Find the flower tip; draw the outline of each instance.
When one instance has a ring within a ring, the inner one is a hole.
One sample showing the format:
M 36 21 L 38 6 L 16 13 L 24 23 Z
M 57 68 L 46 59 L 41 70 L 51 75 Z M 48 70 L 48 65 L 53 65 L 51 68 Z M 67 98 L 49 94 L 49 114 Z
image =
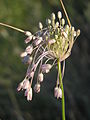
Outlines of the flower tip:
M 34 90 L 37 94 L 38 93 L 40 92 L 40 84 L 38 82 L 36 85 L 35 83 Z
M 38 78 L 39 82 L 43 82 L 43 76 L 44 78 L 43 73 L 39 73 Z
M 25 35 L 29 37 L 30 35 L 31 37 L 32 33 L 28 31 L 25 31 Z
M 49 25 L 51 24 L 51 20 L 50 19 L 46 19 L 46 24 Z
M 27 47 L 25 51 L 27 54 L 31 54 L 33 50 L 33 46 L 31 45 L 27 46 Z
M 65 23 L 65 19 L 62 19 L 62 25 L 66 24 Z
M 22 89 L 18 86 L 17 89 L 18 92 Z
M 25 94 L 26 97 L 27 95 L 27 100 L 30 101 L 32 100 L 32 88 L 31 87 L 28 89 L 26 89 Z
M 48 73 L 52 67 L 52 65 L 50 64 L 43 64 L 42 67 L 42 72 L 44 73 Z
M 55 20 L 55 14 L 53 12 L 51 15 L 51 19 L 54 20 Z
M 25 57 L 26 55 L 27 57 L 27 53 L 26 52 L 22 52 L 20 55 L 21 58 Z
M 61 19 L 62 18 L 62 14 L 59 10 L 58 12 L 58 18 Z
M 80 29 L 78 29 L 76 33 L 78 37 L 80 34 Z
M 39 28 L 42 29 L 43 27 L 42 23 L 40 21 L 39 23 Z
M 61 88 L 57 87 L 55 87 L 54 90 L 54 95 L 57 99 L 62 98 L 62 92 Z
M 26 39 L 25 40 L 26 45 L 28 43 L 32 40 L 32 35 L 31 35 Z

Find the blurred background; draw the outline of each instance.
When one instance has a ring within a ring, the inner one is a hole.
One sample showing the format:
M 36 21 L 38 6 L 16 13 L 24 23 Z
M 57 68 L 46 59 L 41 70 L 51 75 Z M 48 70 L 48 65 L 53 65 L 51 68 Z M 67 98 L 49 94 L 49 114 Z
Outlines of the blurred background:
M 23 79 L 25 75 L 27 67 L 22 63 L 20 57 L 20 53 L 25 50 L 23 49 L 27 46 L 24 43 L 25 38 L 26 38 L 23 34 L 13 30 L 0 26 L 0 120 L 61 120 L 61 100 L 58 100 L 54 98 L 53 91 L 55 84 L 57 73 L 56 69 L 52 69 L 51 73 L 45 75 L 45 78 L 43 83 L 41 87 L 41 92 L 38 94 L 34 94 L 33 97 L 33 101 L 29 102 L 28 102 L 24 96 L 24 92 L 20 92 L 18 93 L 16 89 L 18 85 Z M 90 0 L 63 0 L 64 3 L 69 15 L 72 25 L 73 27 L 74 25 L 77 30 L 78 28 L 81 30 L 81 34 L 74 45 L 71 56 L 66 60 L 66 67 L 64 79 L 65 96 L 66 108 L 66 120 L 90 120 L 90 46 L 89 48 L 90 42 Z M 33 33 L 37 31 L 38 29 L 38 22 L 41 21 L 44 25 L 45 23 L 46 18 L 49 18 L 51 13 L 54 12 L 56 15 L 58 10 L 62 11 L 64 18 L 65 18 L 64 14 L 61 7 L 59 0 L 0 0 L 0 22 L 2 22 L 21 28 L 25 30 L 29 30 Z

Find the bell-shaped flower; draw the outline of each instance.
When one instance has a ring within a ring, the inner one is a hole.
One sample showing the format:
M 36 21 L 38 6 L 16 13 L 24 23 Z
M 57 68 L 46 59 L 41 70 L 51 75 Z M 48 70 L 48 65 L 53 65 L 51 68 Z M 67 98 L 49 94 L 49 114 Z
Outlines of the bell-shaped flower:
M 26 48 L 25 52 L 28 54 L 31 54 L 33 50 L 33 46 L 31 45 L 30 45 Z
M 37 94 L 38 93 L 40 92 L 40 84 L 38 82 L 36 85 L 35 83 L 34 90 Z
M 62 98 L 62 91 L 60 87 L 55 87 L 54 91 L 54 95 L 58 100 L 58 98 Z
M 48 73 L 50 70 L 52 66 L 51 64 L 43 64 L 41 69 L 42 69 L 43 74 L 44 73 Z
M 32 35 L 31 35 L 26 39 L 25 40 L 26 45 L 28 43 L 32 40 Z
M 27 89 L 26 88 L 25 95 L 26 97 L 27 95 L 27 100 L 30 101 L 32 100 L 32 88 L 31 87 Z
M 39 82 L 43 82 L 43 76 L 44 78 L 43 73 L 39 73 L 38 76 L 38 80 Z

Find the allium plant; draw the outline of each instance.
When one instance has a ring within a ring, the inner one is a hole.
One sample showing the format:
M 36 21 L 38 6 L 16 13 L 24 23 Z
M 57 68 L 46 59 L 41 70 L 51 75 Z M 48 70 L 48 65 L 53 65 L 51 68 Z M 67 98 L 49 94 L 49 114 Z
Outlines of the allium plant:
M 34 34 L 28 31 L 24 31 L 22 30 L 11 26 L 3 23 L 0 23 L 0 25 L 6 26 L 16 30 L 24 33 L 27 37 L 25 40 L 25 44 L 27 44 L 27 46 L 24 51 L 20 54 L 23 63 L 28 64 L 28 66 L 26 74 L 24 80 L 19 84 L 17 89 L 18 91 L 23 90 L 25 90 L 25 96 L 26 96 L 28 101 L 31 101 L 33 96 L 33 91 L 34 89 L 34 92 L 39 93 L 40 91 L 41 84 L 43 81 L 45 73 L 49 73 L 53 66 L 57 66 L 58 70 L 57 78 L 56 83 L 54 90 L 54 95 L 57 99 L 61 98 L 62 100 L 62 116 L 63 120 L 65 120 L 65 109 L 64 96 L 63 79 L 65 67 L 65 60 L 71 55 L 71 51 L 74 43 L 77 38 L 80 34 L 80 30 L 75 30 L 75 29 L 71 24 L 64 6 L 62 0 L 60 0 L 62 6 L 66 16 L 68 23 L 68 24 L 65 23 L 65 19 L 62 16 L 62 14 L 59 10 L 57 14 L 58 19 L 56 22 L 56 17 L 54 13 L 52 13 L 50 18 L 48 19 L 46 19 L 46 26 L 44 27 L 40 21 L 39 24 L 39 30 Z M 36 83 L 33 89 L 32 91 L 32 84 L 35 74 L 36 71 L 38 71 Z
M 25 96 L 27 96 L 27 100 L 32 100 L 32 84 L 35 73 L 38 68 L 38 72 L 36 84 L 35 83 L 34 90 L 37 94 L 38 93 L 40 92 L 40 88 L 42 81 L 43 83 L 44 75 L 45 73 L 49 73 L 53 66 L 57 66 L 58 64 L 58 73 L 57 77 L 56 84 L 54 91 L 54 94 L 56 98 L 62 98 L 62 79 L 64 74 L 65 64 L 65 59 L 69 57 L 71 53 L 71 51 L 73 44 L 80 33 L 80 30 L 75 31 L 74 27 L 69 27 L 69 25 L 65 25 L 65 21 L 63 17 L 62 19 L 62 13 L 59 11 L 57 14 L 58 18 L 58 22 L 54 19 L 56 18 L 54 13 L 51 14 L 51 18 L 50 19 L 46 19 L 46 27 L 43 27 L 42 23 L 40 21 L 39 24 L 39 31 L 38 31 L 34 34 L 30 33 L 32 32 L 27 31 L 26 30 L 25 35 L 29 36 L 25 39 L 25 44 L 27 44 L 27 46 L 24 52 L 22 52 L 20 56 L 21 56 L 23 63 L 28 64 L 28 66 L 25 78 L 24 79 L 19 85 L 17 89 L 19 91 L 22 89 L 26 90 L 25 91 Z M 58 75 L 60 74 L 59 72 L 62 72 L 61 76 Z M 62 65 L 62 70 L 61 67 L 61 63 Z M 60 77 L 60 79 L 58 78 Z

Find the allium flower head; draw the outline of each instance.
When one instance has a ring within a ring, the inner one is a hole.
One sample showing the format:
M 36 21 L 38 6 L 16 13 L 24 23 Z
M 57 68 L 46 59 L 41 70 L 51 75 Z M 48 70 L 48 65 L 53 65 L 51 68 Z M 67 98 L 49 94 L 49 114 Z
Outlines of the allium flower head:
M 62 18 L 62 14 L 60 11 L 57 13 L 58 19 L 58 21 L 56 21 L 56 17 L 54 13 L 51 14 L 51 18 L 47 19 L 46 20 L 46 25 L 45 29 L 40 21 L 39 24 L 39 31 L 38 31 L 34 34 L 28 31 L 25 32 L 25 34 L 27 37 L 25 41 L 26 44 L 28 44 L 24 52 L 21 53 L 21 57 L 23 62 L 28 64 L 28 67 L 25 78 L 27 79 L 21 83 L 18 88 L 18 90 L 23 89 L 25 89 L 25 97 L 26 95 L 28 100 L 32 100 L 32 87 L 31 89 L 33 79 L 36 71 L 38 68 L 38 73 L 37 80 L 35 85 L 34 90 L 36 93 L 40 92 L 40 85 L 43 80 L 44 76 L 45 73 L 49 73 L 53 66 L 56 65 L 57 65 L 57 60 L 59 59 L 60 62 L 63 62 L 62 66 L 62 78 L 64 74 L 64 68 L 65 66 L 63 61 L 70 56 L 73 45 L 76 39 L 80 34 L 80 30 L 77 30 L 76 32 L 75 28 L 66 24 L 64 18 Z M 54 88 L 54 93 L 56 98 L 62 98 L 62 92 L 60 84 L 61 84 L 58 79 L 59 79 L 57 74 L 57 80 L 55 90 Z M 26 84 L 26 88 L 25 86 Z

